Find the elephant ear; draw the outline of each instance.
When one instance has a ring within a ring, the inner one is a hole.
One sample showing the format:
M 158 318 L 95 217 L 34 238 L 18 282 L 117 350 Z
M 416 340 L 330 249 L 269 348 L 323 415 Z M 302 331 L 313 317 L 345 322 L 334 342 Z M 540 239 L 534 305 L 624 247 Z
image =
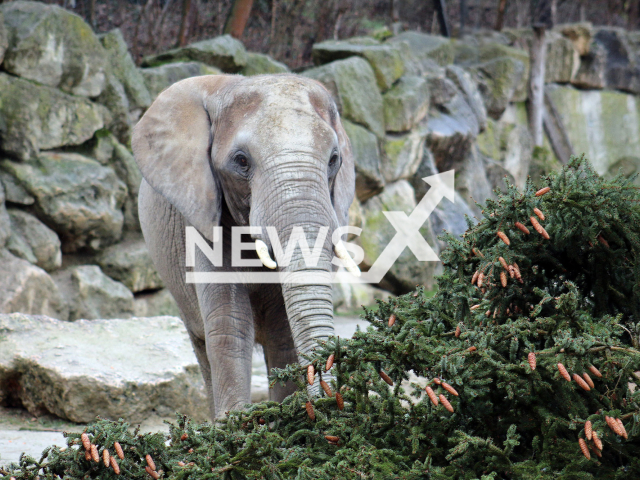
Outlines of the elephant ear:
M 340 225 L 344 226 L 348 225 L 349 213 L 349 209 L 353 201 L 355 193 L 355 168 L 350 141 L 341 123 L 339 116 L 336 116 L 335 127 L 339 142 L 342 165 L 335 179 L 333 195 L 334 206 Z
M 226 75 L 213 75 L 189 78 L 176 83 L 161 93 L 146 112 L 134 129 L 132 139 L 134 156 L 144 178 L 154 190 L 162 195 L 185 217 L 186 221 L 212 242 L 213 227 L 219 224 L 222 200 L 220 186 L 213 173 L 211 164 L 212 120 L 216 118 L 216 114 L 209 105 L 217 105 L 221 102 L 211 101 L 211 97 L 219 96 L 224 89 L 239 81 L 242 77 Z

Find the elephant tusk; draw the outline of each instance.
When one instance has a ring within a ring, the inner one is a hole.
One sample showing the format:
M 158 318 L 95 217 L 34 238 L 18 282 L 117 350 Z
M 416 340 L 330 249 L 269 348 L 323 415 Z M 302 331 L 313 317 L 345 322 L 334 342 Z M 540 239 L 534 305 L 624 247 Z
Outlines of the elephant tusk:
M 261 240 L 257 239 L 255 242 L 255 246 L 257 254 L 264 266 L 270 269 L 274 269 L 277 267 L 277 263 L 270 257 L 269 251 L 267 245 Z
M 357 277 L 360 277 L 361 273 L 359 268 L 352 258 L 349 254 L 346 248 L 342 242 L 338 242 L 334 247 L 335 255 L 341 260 L 347 271 Z

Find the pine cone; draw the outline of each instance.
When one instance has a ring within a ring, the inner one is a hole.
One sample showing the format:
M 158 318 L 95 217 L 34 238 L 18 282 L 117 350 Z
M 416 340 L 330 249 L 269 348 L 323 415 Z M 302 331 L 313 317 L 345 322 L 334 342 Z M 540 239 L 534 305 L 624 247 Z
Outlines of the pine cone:
M 326 381 L 322 380 L 320 383 L 321 386 L 325 393 L 328 397 L 332 397 L 333 395 L 333 394 L 330 387 Z
M 481 258 L 484 258 L 484 255 L 476 248 L 472 248 L 472 252 L 477 256 Z
M 188 438 L 188 434 L 187 433 L 183 433 L 180 438 L 180 440 L 184 441 Z
M 596 431 L 594 429 L 592 432 L 592 438 L 595 445 L 597 449 L 601 451 L 603 450 L 603 446 L 602 442 L 599 437 Z
M 583 372 L 583 377 L 586 382 L 589 386 L 591 388 L 595 388 L 595 386 L 590 376 L 585 372 L 584 374 Z
M 615 419 L 619 426 L 622 433 L 622 435 L 626 440 L 628 437 L 628 435 L 623 423 L 621 419 L 619 418 L 617 418 Z
M 155 480 L 159 479 L 160 475 L 155 471 L 148 466 L 145 466 L 145 469 L 150 476 Z
M 97 463 L 100 460 L 98 452 L 97 446 L 92 444 L 90 447 L 90 451 L 92 460 Z
M 531 216 L 530 219 L 533 226 L 536 231 L 545 239 L 550 239 L 549 235 L 548 234 L 544 228 L 543 228 L 535 217 Z
M 89 451 L 91 447 L 91 443 L 89 439 L 89 437 L 87 433 L 82 433 L 81 436 L 81 440 L 85 451 Z
M 508 265 L 508 271 L 511 278 L 516 278 L 515 269 L 512 265 Z
M 315 376 L 315 370 L 313 365 L 311 363 L 307 368 L 307 380 L 310 386 L 314 384 Z
M 105 448 L 103 451 L 103 461 L 106 467 L 108 468 L 110 465 L 110 455 L 108 449 Z
M 471 306 L 470 309 L 472 311 L 477 309 L 481 306 L 478 304 Z
M 607 240 L 603 237 L 600 235 L 598 235 L 597 240 L 606 247 L 609 248 L 609 244 Z
M 336 393 L 335 398 L 336 396 L 336 402 L 339 410 L 343 410 L 344 408 L 344 401 L 342 396 L 341 393 L 337 392 Z
M 445 396 L 443 394 L 439 394 L 439 399 L 442 404 L 445 408 L 447 410 L 452 413 L 454 412 L 454 410 L 452 406 Z
M 391 379 L 384 371 L 380 370 L 379 373 L 380 376 L 388 385 L 393 386 L 393 382 Z
M 436 406 L 439 404 L 438 398 L 433 390 L 430 386 L 426 386 L 425 390 L 429 398 L 435 407 Z
M 331 354 L 328 358 L 326 363 L 325 372 L 329 371 L 332 367 L 334 362 L 335 356 L 334 354 Z
M 395 323 L 396 319 L 396 315 L 395 314 L 391 314 L 388 320 L 388 327 L 392 327 Z
M 517 263 L 514 262 L 512 265 L 514 269 L 515 275 L 519 282 L 522 283 L 524 283 L 523 282 L 520 270 L 517 264 Z
M 450 385 L 445 382 L 442 382 L 441 386 L 447 391 L 451 394 L 455 396 L 459 396 L 458 392 Z
M 478 277 L 480 273 L 478 270 L 476 270 L 472 277 L 471 283 L 473 284 L 471 285 L 475 284 L 478 279 Z
M 477 350 L 478 349 L 474 346 L 470 347 L 466 350 L 469 352 L 473 352 Z
M 315 418 L 315 413 L 311 401 L 307 401 L 305 407 L 308 415 L 311 420 L 314 421 L 316 417 Z
M 599 378 L 603 377 L 602 376 L 602 375 L 598 369 L 594 366 L 593 365 L 589 366 L 589 371 L 594 375 Z
M 602 458 L 602 454 L 601 451 L 594 447 L 592 447 L 592 449 L 597 457 L 600 458 Z
M 536 192 L 535 195 L 537 197 L 541 196 L 549 192 L 550 191 L 550 187 L 544 187 Z
M 506 261 L 503 257 L 499 257 L 499 260 L 504 269 L 508 271 L 508 265 Z
M 456 328 L 454 336 L 457 338 L 459 338 L 461 333 L 461 330 L 459 325 L 457 325 Z
M 585 423 L 585 427 L 584 428 L 585 432 L 585 436 L 587 439 L 588 440 L 592 440 L 592 432 L 593 434 L 592 424 L 588 419 Z
M 149 467 L 150 468 L 155 471 L 156 470 L 156 466 L 152 458 L 148 453 L 145 457 L 147 463 Z
M 605 416 L 605 420 L 606 422 L 613 432 L 620 436 L 623 436 L 623 431 L 620 426 L 616 419 L 613 418 L 608 416 Z
M 533 210 L 536 215 L 540 218 L 540 220 L 544 221 L 545 220 L 545 216 L 542 211 L 537 208 L 534 208 Z
M 530 352 L 528 355 L 528 362 L 532 371 L 535 370 L 537 365 L 536 356 L 534 352 Z
M 569 382 L 571 381 L 571 377 L 562 363 L 558 363 L 557 366 L 559 371 L 561 375 L 565 380 Z
M 92 456 L 90 452 L 91 451 L 85 451 L 85 458 L 87 461 L 91 461 L 92 460 Z
M 117 455 L 121 460 L 124 459 L 124 453 L 122 448 L 119 442 L 114 442 L 114 448 L 116 452 Z
M 480 273 L 477 280 L 477 285 L 480 289 L 482 287 L 484 279 L 484 274 L 482 273 Z
M 497 235 L 508 247 L 510 245 L 510 241 L 506 234 L 503 232 L 498 230 Z
M 325 435 L 325 439 L 329 442 L 333 442 L 335 443 L 339 442 L 339 437 L 335 436 L 327 435 Z
M 436 377 L 436 378 L 433 379 L 433 382 L 438 385 L 442 385 L 440 384 L 442 383 L 440 379 Z
M 519 222 L 515 222 L 514 226 L 527 235 L 531 233 L 530 232 L 523 224 Z
M 506 288 L 507 284 L 507 275 L 505 271 L 501 271 L 500 274 L 500 278 L 503 288 Z
M 584 381 L 582 377 L 581 378 L 578 374 L 574 374 L 573 377 L 574 381 L 584 390 L 586 391 L 590 391 L 590 388 L 588 384 Z
M 591 457 L 591 456 L 586 443 L 584 439 L 580 438 L 578 440 L 580 448 L 584 456 L 588 459 L 592 458 Z
M 113 469 L 115 474 L 118 475 L 120 474 L 120 469 L 115 457 L 110 457 L 110 464 Z

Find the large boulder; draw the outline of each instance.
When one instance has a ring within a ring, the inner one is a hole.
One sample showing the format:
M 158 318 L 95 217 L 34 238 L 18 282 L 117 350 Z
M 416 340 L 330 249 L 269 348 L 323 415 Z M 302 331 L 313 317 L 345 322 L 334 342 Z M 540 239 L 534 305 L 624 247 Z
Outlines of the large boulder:
M 108 136 L 106 141 L 110 142 L 113 148 L 113 152 L 107 164 L 112 167 L 119 179 L 125 183 L 128 192 L 124 204 L 124 229 L 132 231 L 140 231 L 140 226 L 138 214 L 138 196 L 142 175 L 132 154 L 128 149 L 112 136 Z
M 383 95 L 385 125 L 387 132 L 405 132 L 410 130 L 420 122 L 427 114 L 429 107 L 430 94 L 427 82 L 423 77 L 403 76 L 396 84 Z
M 4 188 L 5 197 L 7 202 L 27 206 L 34 204 L 35 200 L 18 182 L 15 178 L 6 172 L 0 170 L 0 183 Z
M 335 61 L 328 64 L 305 71 L 302 75 L 318 80 L 330 91 L 339 108 L 341 115 L 345 118 L 366 127 L 380 138 L 384 136 L 385 129 L 384 122 L 383 100 L 376 83 L 374 72 L 367 61 L 358 57 L 351 57 L 347 59 Z
M 11 219 L 12 233 L 6 248 L 15 255 L 26 260 L 47 271 L 52 271 L 60 267 L 62 262 L 61 245 L 60 241 L 56 233 L 31 214 L 17 209 L 9 209 L 8 212 Z
M 112 72 L 107 72 L 105 87 L 101 95 L 96 98 L 96 102 L 106 107 L 110 114 L 108 119 L 105 122 L 105 127 L 111 131 L 122 141 L 126 143 L 130 142 L 132 123 L 130 112 L 131 107 L 123 85 Z
M 378 140 L 375 135 L 363 127 L 343 119 L 342 123 L 346 133 L 350 140 L 352 153 L 354 158 L 356 177 L 356 196 L 360 201 L 364 201 L 380 192 L 384 187 L 384 179 L 381 172 L 381 158 L 379 149 Z
M 493 189 L 494 187 L 487 175 L 487 167 L 483 155 L 479 153 L 476 145 L 473 145 L 466 157 L 455 170 L 455 188 L 474 213 L 479 217 L 481 209 L 477 207 L 476 203 L 484 204 L 488 198 L 494 198 Z
M 223 35 L 218 37 L 193 43 L 184 47 L 175 49 L 156 55 L 148 56 L 143 59 L 142 65 L 146 67 L 153 67 L 168 63 L 194 61 L 218 68 L 225 72 L 235 73 L 240 72 L 247 63 L 247 53 L 242 43 L 238 40 L 229 35 Z
M 139 317 L 172 316 L 180 317 L 181 313 L 177 303 L 168 289 L 162 289 L 154 292 L 146 292 L 135 295 L 134 302 L 134 316 Z
M 26 80 L 0 73 L 0 149 L 22 160 L 28 160 L 42 149 L 52 149 L 68 145 L 79 145 L 92 137 L 94 133 L 104 125 L 103 108 L 83 98 L 66 94 L 55 88 L 40 86 Z
M 385 182 L 389 183 L 398 180 L 411 178 L 415 173 L 422 160 L 423 151 L 426 135 L 426 130 L 417 128 L 405 134 L 387 134 L 383 142 L 384 159 L 382 163 L 382 172 Z
M 69 320 L 111 318 L 127 318 L 133 316 L 134 310 L 134 296 L 123 284 L 112 279 L 103 273 L 97 265 L 81 265 L 56 272 L 53 277 L 59 289 L 66 299 L 69 306 Z
M 120 30 L 116 29 L 100 36 L 100 40 L 107 53 L 111 72 L 114 76 L 123 86 L 131 109 L 146 108 L 151 104 L 151 97 L 145 83 L 144 78 L 135 64 L 129 52 L 128 47 Z
M 165 317 L 63 322 L 43 316 L 35 317 L 22 314 L 0 315 L 0 331 L 4 332 L 0 340 L 0 400 L 12 399 L 19 402 L 34 415 L 49 413 L 70 421 L 86 423 L 94 421 L 96 416 L 114 420 L 121 418 L 131 423 L 140 422 L 152 415 L 171 416 L 177 411 L 203 422 L 208 416 L 208 404 L 200 371 L 186 329 L 177 317 Z
M 0 65 L 3 61 L 6 50 L 8 46 L 8 33 L 4 23 L 4 16 L 1 9 L 0 12 Z
M 36 200 L 35 207 L 38 217 L 58 233 L 63 243 L 63 251 L 72 252 L 84 246 L 96 251 L 119 240 L 122 232 L 123 221 L 122 206 L 127 194 L 127 188 L 110 168 L 104 167 L 95 161 L 77 154 L 42 152 L 35 163 L 24 164 L 6 160 L 0 162 L 0 168 L 11 174 Z
M 271 57 L 264 54 L 251 52 L 247 52 L 247 63 L 239 73 L 245 76 L 250 76 L 264 74 L 272 74 L 285 73 L 289 72 L 289 68 L 284 64 L 275 60 Z
M 181 80 L 195 76 L 208 75 L 213 75 L 223 73 L 218 69 L 199 62 L 176 62 L 164 64 L 160 66 L 140 69 L 142 75 L 146 86 L 152 98 L 155 99 L 159 93 L 173 84 Z
M 454 48 L 452 43 L 449 39 L 439 36 L 425 34 L 413 31 L 407 31 L 388 39 L 386 43 L 391 44 L 399 44 L 401 49 L 407 49 L 420 64 L 426 60 L 434 60 L 440 65 L 444 66 L 452 63 L 454 59 Z
M 640 163 L 640 105 L 637 96 L 614 91 L 580 90 L 569 87 L 548 85 L 546 89 L 559 113 L 574 151 L 580 153 L 584 152 L 594 168 L 601 175 L 609 171 L 614 164 L 623 158 L 633 158 Z
M 564 36 L 569 39 L 580 56 L 584 56 L 589 53 L 592 39 L 592 24 L 588 22 L 583 22 L 580 23 L 560 25 L 556 28 Z
M 315 44 L 312 51 L 313 60 L 317 64 L 322 64 L 354 56 L 359 56 L 367 60 L 373 69 L 380 90 L 384 91 L 390 88 L 393 83 L 401 77 L 404 72 L 404 66 L 399 45 L 389 44 L 381 44 L 377 40 L 366 37 L 356 38 L 340 41 L 330 40 Z
M 22 259 L 16 257 L 5 250 L 0 250 L 0 300 L 0 313 L 6 313 L 21 312 L 29 314 L 45 314 L 52 317 L 67 320 L 68 316 L 68 310 L 65 302 L 52 278 L 43 270 Z
M 487 121 L 487 111 L 481 94 L 476 83 L 474 82 L 469 73 L 462 68 L 456 65 L 450 65 L 446 67 L 446 78 L 452 82 L 458 90 L 453 93 L 461 93 L 474 114 L 477 120 L 479 131 L 483 131 L 486 127 Z M 440 105 L 445 105 L 449 102 L 444 102 Z
M 38 2 L 17 1 L 1 4 L 0 9 L 4 15 L 4 23 L 9 35 L 9 45 L 5 54 L 3 69 L 15 75 L 66 91 L 75 95 L 94 97 L 100 94 L 105 84 L 106 53 L 91 28 L 81 17 L 55 5 L 49 5 Z
M 569 83 L 575 76 L 580 65 L 580 56 L 572 41 L 556 32 L 550 31 L 546 37 L 545 77 L 545 83 Z
M 96 257 L 96 261 L 107 275 L 123 284 L 130 290 L 135 293 L 147 290 L 157 290 L 164 286 L 151 258 L 144 240 L 141 235 L 130 235 L 129 237 L 115 245 L 108 247 Z
M 403 211 L 409 216 L 416 206 L 414 191 L 409 182 L 405 180 L 401 180 L 387 185 L 382 193 L 370 199 L 363 204 L 364 228 L 359 240 L 365 254 L 363 265 L 371 266 L 396 234 L 396 230 L 386 217 L 383 211 Z M 424 285 L 430 288 L 434 285 L 433 275 L 436 262 L 418 262 L 410 249 L 406 248 L 393 265 L 380 284 L 381 287 L 396 294 L 402 294 L 412 290 L 419 284 Z M 435 245 L 435 240 L 431 230 L 430 223 L 426 222 L 421 232 L 431 246 Z

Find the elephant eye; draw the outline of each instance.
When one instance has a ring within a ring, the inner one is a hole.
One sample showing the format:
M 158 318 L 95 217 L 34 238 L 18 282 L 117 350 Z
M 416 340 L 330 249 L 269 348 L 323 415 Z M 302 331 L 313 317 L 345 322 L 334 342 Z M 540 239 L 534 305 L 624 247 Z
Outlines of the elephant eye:
M 339 157 L 337 153 L 333 153 L 330 159 L 329 164 L 330 167 L 333 168 L 337 165 L 339 161 Z
M 241 169 L 244 171 L 248 170 L 249 166 L 249 161 L 246 155 L 242 153 L 238 153 L 234 156 L 233 160 L 236 165 Z

